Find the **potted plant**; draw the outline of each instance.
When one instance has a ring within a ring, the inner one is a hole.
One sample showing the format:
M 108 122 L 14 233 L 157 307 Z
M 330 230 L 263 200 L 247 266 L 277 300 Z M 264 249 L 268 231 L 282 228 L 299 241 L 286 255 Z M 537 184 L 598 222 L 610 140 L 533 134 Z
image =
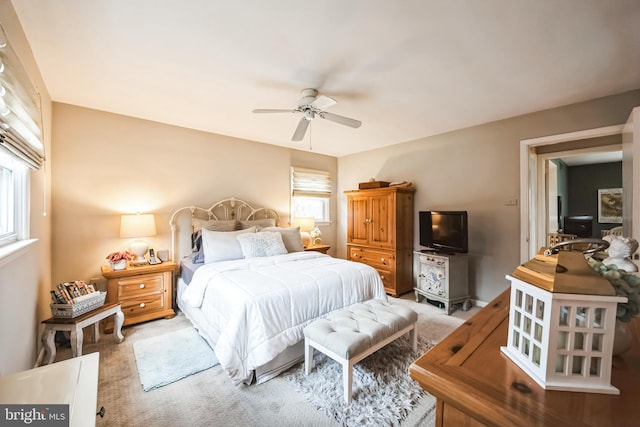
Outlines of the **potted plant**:
M 127 261 L 133 259 L 134 255 L 128 251 L 116 251 L 118 252 L 113 252 L 106 256 L 106 259 L 109 261 L 111 270 L 121 270 L 126 269 L 127 265 Z

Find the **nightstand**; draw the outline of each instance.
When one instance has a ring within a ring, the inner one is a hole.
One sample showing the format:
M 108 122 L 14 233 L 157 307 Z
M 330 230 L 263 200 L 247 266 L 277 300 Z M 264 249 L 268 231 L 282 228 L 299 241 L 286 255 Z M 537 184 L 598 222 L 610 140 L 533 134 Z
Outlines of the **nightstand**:
M 177 269 L 177 264 L 173 262 L 164 262 L 156 265 L 130 266 L 123 270 L 113 270 L 107 266 L 102 266 L 102 274 L 107 280 L 107 293 L 106 302 L 116 302 L 121 304 L 124 315 L 124 326 L 160 318 L 171 318 L 175 316 L 173 308 L 173 272 Z M 113 327 L 113 320 L 107 319 L 105 326 L 105 331 L 111 331 Z
M 315 251 L 327 254 L 327 253 L 331 246 L 330 245 L 326 245 L 318 244 L 320 245 L 309 246 L 305 248 L 304 247 L 304 251 Z

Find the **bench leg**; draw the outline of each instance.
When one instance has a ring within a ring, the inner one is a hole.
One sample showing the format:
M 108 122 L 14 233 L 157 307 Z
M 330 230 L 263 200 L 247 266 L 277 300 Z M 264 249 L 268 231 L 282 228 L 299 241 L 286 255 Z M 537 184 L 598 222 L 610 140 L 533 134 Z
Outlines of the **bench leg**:
M 353 363 L 348 360 L 345 360 L 341 362 L 343 370 L 343 376 L 344 398 L 346 403 L 349 404 L 352 399 L 352 393 L 353 371 Z
M 96 321 L 93 326 L 93 331 L 94 343 L 95 343 L 99 342 L 100 338 L 99 326 L 100 322 L 101 321 Z
M 82 328 L 77 325 L 76 324 L 76 328 L 70 332 L 70 338 L 72 349 L 72 356 L 77 357 L 82 356 L 83 336 L 83 332 Z
M 119 343 L 123 342 L 124 338 L 123 334 L 121 333 L 121 329 L 123 325 L 124 321 L 124 316 L 121 310 L 120 310 L 115 313 L 115 316 L 113 333 L 118 343 Z
M 43 334 L 42 338 L 43 350 L 48 357 L 44 363 L 46 364 L 50 364 L 54 362 L 56 357 L 56 347 L 54 342 L 55 338 L 56 330 L 47 329 Z
M 415 353 L 417 350 L 417 337 L 416 324 L 414 324 L 413 328 L 410 332 L 410 339 L 412 343 L 412 348 Z
M 305 338 L 305 373 L 306 375 L 310 374 L 313 367 L 313 358 L 314 348 L 309 344 L 308 339 Z

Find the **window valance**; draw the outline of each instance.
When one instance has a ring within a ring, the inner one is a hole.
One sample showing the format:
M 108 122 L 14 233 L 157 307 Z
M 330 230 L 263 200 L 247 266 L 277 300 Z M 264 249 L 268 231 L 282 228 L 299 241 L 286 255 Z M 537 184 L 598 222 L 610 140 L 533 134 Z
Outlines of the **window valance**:
M 332 191 L 330 172 L 297 167 L 292 167 L 292 196 L 303 197 L 324 197 L 329 198 Z
M 24 162 L 33 169 L 39 169 L 44 163 L 44 149 L 42 133 L 40 97 L 36 89 L 30 80 L 16 53 L 10 45 L 4 29 L 0 25 L 0 149 L 3 149 Z

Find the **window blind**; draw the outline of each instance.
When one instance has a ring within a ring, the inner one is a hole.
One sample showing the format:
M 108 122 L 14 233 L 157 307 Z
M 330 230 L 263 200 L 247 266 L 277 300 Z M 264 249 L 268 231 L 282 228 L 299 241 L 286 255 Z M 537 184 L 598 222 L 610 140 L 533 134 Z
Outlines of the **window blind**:
M 328 198 L 331 196 L 332 188 L 330 175 L 328 171 L 323 171 L 297 167 L 292 167 L 292 196 L 296 197 L 323 197 Z
M 10 45 L 4 29 L 0 25 L 0 148 L 26 163 L 31 168 L 38 169 L 44 165 L 44 147 L 42 138 L 40 100 L 39 95 L 30 80 L 17 55 Z

